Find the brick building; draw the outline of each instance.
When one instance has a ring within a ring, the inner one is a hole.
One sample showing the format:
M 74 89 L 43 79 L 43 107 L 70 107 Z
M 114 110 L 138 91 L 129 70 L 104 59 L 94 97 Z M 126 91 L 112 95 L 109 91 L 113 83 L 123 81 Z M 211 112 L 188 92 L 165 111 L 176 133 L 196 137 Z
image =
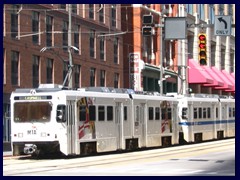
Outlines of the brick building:
M 62 84 L 68 71 L 69 58 L 68 45 L 69 36 L 68 31 L 71 35 L 71 45 L 80 50 L 78 51 L 71 48 L 71 52 L 74 66 L 73 76 L 73 88 L 93 86 L 101 86 L 114 87 L 118 88 L 123 86 L 123 65 L 122 56 L 123 52 L 121 36 L 104 36 L 104 34 L 121 33 L 121 6 L 116 4 L 71 4 L 71 21 L 71 32 L 68 28 L 69 22 L 69 5 L 63 4 L 4 4 L 4 8 L 3 15 L 4 19 L 3 46 L 3 65 L 4 69 L 3 74 L 3 96 L 4 126 L 9 127 L 9 121 L 10 104 L 9 100 L 11 92 L 18 88 L 25 88 L 38 87 L 39 84 L 49 83 Z M 9 142 L 9 128 L 4 127 L 4 140 Z

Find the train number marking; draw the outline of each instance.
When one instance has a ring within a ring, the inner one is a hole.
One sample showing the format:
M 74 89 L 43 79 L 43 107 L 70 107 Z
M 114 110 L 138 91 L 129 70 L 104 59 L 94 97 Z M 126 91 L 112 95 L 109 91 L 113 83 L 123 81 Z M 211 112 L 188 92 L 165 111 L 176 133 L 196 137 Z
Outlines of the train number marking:
M 27 134 L 29 135 L 33 135 L 37 134 L 36 131 L 37 130 L 27 130 Z

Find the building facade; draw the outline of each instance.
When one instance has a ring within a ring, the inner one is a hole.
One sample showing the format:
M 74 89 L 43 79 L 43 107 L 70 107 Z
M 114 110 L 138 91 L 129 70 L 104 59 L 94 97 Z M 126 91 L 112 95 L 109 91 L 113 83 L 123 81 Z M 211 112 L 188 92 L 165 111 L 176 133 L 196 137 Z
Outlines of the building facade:
M 190 92 L 195 93 L 202 93 L 228 95 L 235 95 L 235 29 L 233 25 L 231 36 L 218 36 L 214 35 L 214 28 L 215 16 L 219 15 L 224 16 L 230 16 L 232 20 L 232 24 L 235 25 L 235 4 L 139 4 L 137 5 L 122 5 L 122 31 L 128 32 L 123 38 L 125 45 L 123 48 L 124 54 L 124 86 L 127 87 L 137 84 L 135 88 L 139 90 L 160 92 L 160 86 L 162 86 L 162 93 L 171 92 L 177 92 L 182 94 L 186 94 Z M 164 26 L 165 19 L 173 17 L 182 17 L 186 18 L 187 23 L 185 39 L 165 39 L 166 32 L 164 28 L 158 28 Z M 202 33 L 206 35 L 207 46 L 206 50 L 207 56 L 207 62 L 206 66 L 199 66 L 199 47 L 198 36 Z M 151 26 L 153 30 L 152 35 L 144 36 L 142 30 L 144 26 Z M 143 17 L 147 15 L 153 16 L 153 23 L 150 25 L 143 24 Z M 131 65 L 133 55 L 135 55 L 144 66 L 136 64 Z M 134 66 L 139 67 L 142 69 L 134 73 Z

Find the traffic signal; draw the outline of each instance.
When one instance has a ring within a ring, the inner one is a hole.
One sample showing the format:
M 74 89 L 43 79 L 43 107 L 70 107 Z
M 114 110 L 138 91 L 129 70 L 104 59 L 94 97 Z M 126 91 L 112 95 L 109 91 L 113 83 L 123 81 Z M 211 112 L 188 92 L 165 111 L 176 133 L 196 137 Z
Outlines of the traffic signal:
M 143 15 L 143 23 L 144 25 L 148 25 L 153 23 L 153 15 Z
M 199 45 L 199 64 L 202 65 L 207 65 L 207 61 L 206 46 L 206 34 L 201 33 L 201 35 L 200 33 L 198 37 Z
M 146 26 L 142 27 L 142 32 L 143 36 L 151 36 L 153 34 L 152 27 L 150 26 Z

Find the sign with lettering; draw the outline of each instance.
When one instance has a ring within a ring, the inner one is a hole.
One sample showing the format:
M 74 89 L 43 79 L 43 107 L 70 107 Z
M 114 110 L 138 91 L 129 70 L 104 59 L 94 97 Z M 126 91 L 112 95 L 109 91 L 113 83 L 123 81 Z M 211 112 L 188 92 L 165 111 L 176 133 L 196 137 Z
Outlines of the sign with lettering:
M 217 15 L 219 16 L 215 16 L 214 31 L 214 35 L 219 36 L 230 36 L 231 34 L 231 16 L 225 16 Z

